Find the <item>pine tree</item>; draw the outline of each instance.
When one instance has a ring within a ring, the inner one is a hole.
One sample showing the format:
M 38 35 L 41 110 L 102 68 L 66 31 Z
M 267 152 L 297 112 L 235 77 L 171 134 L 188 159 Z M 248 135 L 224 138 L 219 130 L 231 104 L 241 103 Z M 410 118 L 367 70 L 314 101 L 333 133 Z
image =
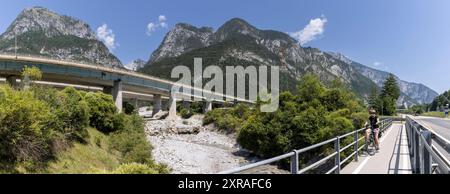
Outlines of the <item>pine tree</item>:
M 400 90 L 396 80 L 393 74 L 390 74 L 389 76 L 384 83 L 379 99 L 381 107 L 381 113 L 385 115 L 394 115 L 396 111 L 396 103 L 400 96 Z
M 400 90 L 397 82 L 393 74 L 390 74 L 389 76 L 384 83 L 384 85 L 382 89 L 381 95 L 382 99 L 384 97 L 389 97 L 393 100 L 397 101 L 400 96 Z

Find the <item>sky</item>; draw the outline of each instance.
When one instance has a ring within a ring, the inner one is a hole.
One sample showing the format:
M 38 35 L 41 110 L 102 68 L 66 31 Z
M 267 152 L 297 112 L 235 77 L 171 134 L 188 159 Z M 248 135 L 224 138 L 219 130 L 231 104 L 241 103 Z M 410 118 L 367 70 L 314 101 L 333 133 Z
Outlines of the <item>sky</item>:
M 450 89 L 450 1 L 446 0 L 284 0 L 226 0 L 219 1 L 193 0 L 54 0 L 0 0 L 0 33 L 5 31 L 15 18 L 23 9 L 35 6 L 42 6 L 61 14 L 70 16 L 86 21 L 97 35 L 124 64 L 138 58 L 148 60 L 151 54 L 161 43 L 166 33 L 178 23 L 183 22 L 198 26 L 207 26 L 216 29 L 232 18 L 238 17 L 261 29 L 270 29 L 285 32 L 297 39 L 302 46 L 319 48 L 324 51 L 339 52 L 360 63 L 378 69 L 392 72 L 404 80 L 418 83 L 422 83 L 440 93 Z

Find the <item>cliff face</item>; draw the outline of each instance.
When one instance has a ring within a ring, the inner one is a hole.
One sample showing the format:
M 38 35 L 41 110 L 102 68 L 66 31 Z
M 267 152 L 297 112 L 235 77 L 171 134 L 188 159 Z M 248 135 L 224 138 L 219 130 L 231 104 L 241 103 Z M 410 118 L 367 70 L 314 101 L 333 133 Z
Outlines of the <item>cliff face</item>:
M 60 15 L 47 9 L 40 7 L 33 7 L 22 11 L 19 15 L 8 28 L 0 37 L 0 52 L 7 53 L 14 53 L 15 49 L 15 37 L 17 37 L 17 49 L 18 53 L 23 54 L 39 55 L 64 60 L 73 60 L 83 62 L 99 64 L 111 67 L 122 67 L 120 60 L 112 54 L 104 44 L 98 40 L 96 36 L 89 26 L 89 25 L 80 20 L 67 16 Z

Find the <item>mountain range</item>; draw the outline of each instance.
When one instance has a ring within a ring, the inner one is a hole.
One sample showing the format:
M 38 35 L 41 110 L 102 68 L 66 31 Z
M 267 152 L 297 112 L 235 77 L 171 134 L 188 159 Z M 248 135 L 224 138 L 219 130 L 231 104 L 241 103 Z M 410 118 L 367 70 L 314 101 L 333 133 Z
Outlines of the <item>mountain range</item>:
M 373 87 L 380 88 L 383 84 L 384 80 L 389 76 L 388 72 L 377 70 L 361 64 L 350 59 L 339 53 L 325 52 L 315 48 L 303 47 L 294 39 L 285 33 L 272 30 L 262 30 L 255 27 L 240 18 L 234 18 L 227 22 L 215 31 L 209 27 L 197 27 L 184 23 L 177 24 L 165 37 L 158 49 L 152 53 L 148 63 L 138 71 L 170 79 L 170 69 L 179 65 L 185 65 L 193 69 L 193 57 L 202 57 L 204 66 L 213 65 L 224 67 L 228 65 L 255 65 L 280 66 L 281 72 L 280 79 L 280 86 L 282 90 L 294 90 L 296 82 L 305 73 L 311 72 L 317 75 L 326 84 L 339 77 L 360 97 L 367 98 Z M 402 94 L 397 104 L 409 106 L 413 104 L 430 103 L 439 94 L 422 84 L 407 82 L 396 77 Z
M 255 66 L 280 66 L 280 90 L 295 90 L 297 80 L 306 73 L 315 73 L 326 85 L 339 78 L 361 98 L 366 99 L 374 87 L 380 88 L 389 73 L 371 68 L 349 59 L 342 54 L 322 51 L 320 49 L 300 46 L 299 42 L 285 33 L 273 30 L 263 30 L 259 29 L 240 18 L 234 18 L 228 21 L 216 30 L 210 27 L 198 27 L 185 23 L 176 24 L 167 34 L 161 44 L 151 55 L 148 61 L 137 60 L 125 65 L 115 56 L 110 51 L 85 22 L 69 16 L 60 15 L 43 7 L 33 7 L 22 11 L 4 33 L 0 35 L 0 53 L 14 53 L 16 48 L 15 43 L 17 37 L 17 52 L 21 54 L 39 55 L 64 60 L 74 60 L 87 63 L 100 64 L 111 67 L 125 68 L 164 78 L 170 79 L 170 73 L 173 67 L 183 64 L 193 69 L 193 57 L 203 58 L 203 66 L 217 65 L 223 68 L 230 65 Z M 408 105 L 420 103 L 430 103 L 439 94 L 422 84 L 406 82 L 396 76 L 402 93 L 398 105 Z

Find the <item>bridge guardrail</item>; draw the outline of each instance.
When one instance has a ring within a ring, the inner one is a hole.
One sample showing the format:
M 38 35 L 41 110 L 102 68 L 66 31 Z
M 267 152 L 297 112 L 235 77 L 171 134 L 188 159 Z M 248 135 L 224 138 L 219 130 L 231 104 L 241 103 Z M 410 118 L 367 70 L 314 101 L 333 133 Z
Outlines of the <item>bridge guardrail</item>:
M 219 174 L 234 174 L 242 172 L 261 166 L 269 164 L 285 159 L 290 158 L 290 170 L 291 174 L 303 174 L 310 170 L 318 167 L 323 164 L 327 161 L 334 158 L 335 162 L 334 166 L 325 173 L 328 174 L 335 173 L 339 175 L 343 165 L 352 158 L 357 162 L 359 153 L 365 146 L 358 143 L 366 137 L 359 137 L 359 133 L 367 129 L 362 128 L 326 141 L 316 144 L 310 146 L 302 149 L 292 151 L 292 152 L 251 164 L 225 171 L 219 172 Z M 299 155 L 306 152 L 320 147 L 334 142 L 334 147 L 335 151 L 321 159 L 299 170 Z M 392 124 L 393 120 L 391 119 L 385 119 L 381 121 L 380 130 L 382 132 L 386 131 Z M 341 148 L 341 139 L 351 136 L 352 134 L 354 138 L 353 142 Z M 353 147 L 353 152 L 348 156 L 344 159 L 341 159 L 341 153 L 350 148 Z
M 411 164 L 413 169 L 413 173 L 420 174 L 434 174 L 432 173 L 450 174 L 450 163 L 445 157 L 432 143 L 432 138 L 437 136 L 429 129 L 413 119 L 409 116 L 407 116 L 406 121 L 406 129 L 408 140 L 408 145 L 410 153 L 411 159 Z

